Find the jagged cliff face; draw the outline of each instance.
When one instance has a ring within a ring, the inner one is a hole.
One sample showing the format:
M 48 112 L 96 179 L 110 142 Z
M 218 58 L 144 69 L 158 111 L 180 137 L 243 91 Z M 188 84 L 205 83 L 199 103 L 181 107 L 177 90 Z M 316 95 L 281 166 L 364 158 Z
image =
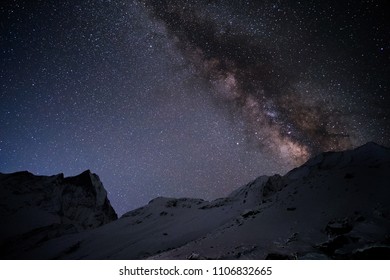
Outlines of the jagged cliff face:
M 390 259 L 390 149 L 369 143 L 354 150 L 321 154 L 283 176 L 262 176 L 235 191 L 228 196 L 210 202 L 199 199 L 181 198 L 156 198 L 143 207 L 126 213 L 118 220 L 107 200 L 105 192 L 97 176 L 87 172 L 73 178 L 64 178 L 60 175 L 49 177 L 37 177 L 27 173 L 0 176 L 2 191 L 1 219 L 8 222 L 8 226 L 4 227 L 8 237 L 16 238 L 10 247 L 1 248 L 3 258 L 50 259 L 249 259 Z M 18 233 L 9 233 L 10 228 Z
M 107 199 L 107 194 L 98 176 L 88 170 L 77 176 L 64 178 L 63 174 L 52 176 L 36 176 L 28 172 L 19 172 L 11 174 L 0 174 L 0 221 L 1 226 L 0 239 L 0 256 L 18 258 L 18 252 L 22 250 L 27 251 L 32 247 L 36 246 L 53 238 L 96 228 L 117 219 L 117 215 Z

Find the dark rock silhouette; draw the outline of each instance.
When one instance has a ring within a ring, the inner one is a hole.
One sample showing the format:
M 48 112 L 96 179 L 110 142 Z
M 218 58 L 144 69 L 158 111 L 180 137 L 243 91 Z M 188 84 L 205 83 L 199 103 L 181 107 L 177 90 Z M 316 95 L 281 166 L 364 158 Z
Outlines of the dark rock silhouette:
M 107 194 L 98 176 L 87 170 L 79 175 L 65 178 L 62 174 L 51 176 L 36 176 L 26 171 L 9 174 L 0 174 L 0 217 L 1 223 L 0 244 L 0 255 L 4 258 L 18 258 L 18 251 L 26 251 L 52 239 L 62 236 L 96 228 L 117 219 L 117 216 L 108 199 Z

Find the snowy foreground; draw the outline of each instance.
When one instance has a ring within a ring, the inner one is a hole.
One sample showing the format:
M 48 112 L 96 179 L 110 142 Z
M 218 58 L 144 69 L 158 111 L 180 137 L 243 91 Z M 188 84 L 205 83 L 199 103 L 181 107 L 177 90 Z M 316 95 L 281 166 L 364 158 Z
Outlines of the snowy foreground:
M 145 206 L 127 213 L 118 219 L 107 198 L 106 193 L 98 177 L 88 171 L 74 177 L 64 178 L 62 174 L 53 176 L 36 176 L 26 172 L 0 175 L 0 216 L 1 222 L 0 245 L 0 255 L 2 259 L 224 259 L 390 259 L 390 150 L 371 142 L 354 150 L 321 154 L 283 176 L 262 176 L 231 193 L 228 197 L 209 202 L 198 199 L 183 198 L 179 199 L 158 197 Z

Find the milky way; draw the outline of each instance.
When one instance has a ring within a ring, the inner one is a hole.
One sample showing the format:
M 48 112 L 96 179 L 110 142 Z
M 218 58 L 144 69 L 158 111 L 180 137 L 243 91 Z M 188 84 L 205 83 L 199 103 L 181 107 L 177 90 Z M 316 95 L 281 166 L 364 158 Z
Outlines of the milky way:
M 192 197 L 212 199 L 226 195 L 236 188 L 263 174 L 285 173 L 317 153 L 351 148 L 369 141 L 390 146 L 389 101 L 389 43 L 388 4 L 384 1 L 296 1 L 193 1 L 68 1 L 55 2 L 7 1 L 0 8 L 1 47 L 0 58 L 0 173 L 27 170 L 39 174 L 56 174 L 75 175 L 88 168 L 99 175 L 108 191 L 111 202 L 120 214 L 146 203 L 157 196 Z
M 308 28 L 302 29 L 295 10 L 289 5 L 284 6 L 279 1 L 264 1 L 260 4 L 255 1 L 240 1 L 236 8 L 233 3 L 226 4 L 222 1 L 161 1 L 144 1 L 145 5 L 149 7 L 154 15 L 166 24 L 172 36 L 185 54 L 197 67 L 200 72 L 213 86 L 214 96 L 222 102 L 229 103 L 238 115 L 244 120 L 248 138 L 261 148 L 274 153 L 283 160 L 293 164 L 303 163 L 310 156 L 324 150 L 338 150 L 350 148 L 356 141 L 357 130 L 349 124 L 354 121 L 351 110 L 342 113 L 341 100 L 332 100 L 332 89 L 322 89 L 315 79 L 311 79 L 305 68 L 299 65 L 309 51 L 315 53 L 317 48 L 326 48 L 327 39 L 322 41 L 320 46 L 314 44 L 310 47 L 311 39 Z M 327 63 L 311 54 L 311 63 Z M 282 56 L 290 57 L 291 62 Z

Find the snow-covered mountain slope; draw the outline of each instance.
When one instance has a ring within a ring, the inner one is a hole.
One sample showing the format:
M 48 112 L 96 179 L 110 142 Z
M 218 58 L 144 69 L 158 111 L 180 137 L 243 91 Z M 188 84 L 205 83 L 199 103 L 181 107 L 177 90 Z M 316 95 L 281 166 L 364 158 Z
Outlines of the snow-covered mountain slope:
M 64 178 L 63 174 L 52 176 L 36 176 L 26 171 L 9 174 L 0 174 L 0 219 L 1 223 L 0 240 L 0 257 L 5 258 L 19 258 L 20 251 L 28 251 L 51 239 L 68 234 L 76 233 L 95 228 L 117 219 L 117 215 L 107 199 L 107 194 L 98 176 L 88 170 L 77 176 Z
M 159 197 L 151 201 L 146 206 L 124 214 L 120 219 L 116 221 L 91 231 L 68 236 L 50 241 L 29 252 L 23 254 L 23 258 L 37 258 L 50 259 L 55 258 L 78 259 L 137 259 L 144 258 L 184 245 L 205 235 L 223 225 L 243 212 L 255 207 L 259 204 L 256 193 L 266 181 L 266 177 L 263 177 L 249 185 L 247 194 L 229 197 L 209 202 L 199 199 L 189 199 L 185 198 L 179 199 Z M 244 200 L 247 195 L 247 201 Z
M 206 235 L 183 246 L 152 257 L 165 259 L 184 258 L 194 255 L 198 258 L 227 259 L 294 259 L 317 259 L 390 258 L 390 150 L 373 143 L 369 143 L 352 151 L 323 153 L 280 178 L 283 188 L 268 200 L 263 199 L 263 203 Z
M 24 250 L 14 251 L 5 257 L 11 258 L 44 259 L 136 259 L 144 258 L 159 259 L 274 259 L 282 258 L 315 259 L 390 258 L 390 150 L 373 143 L 369 143 L 354 150 L 321 154 L 283 176 L 275 175 L 270 177 L 262 176 L 231 193 L 228 197 L 209 202 L 198 199 L 190 199 L 156 198 L 144 207 L 128 212 L 119 219 L 94 229 L 72 234 L 68 234 L 40 242 Z

